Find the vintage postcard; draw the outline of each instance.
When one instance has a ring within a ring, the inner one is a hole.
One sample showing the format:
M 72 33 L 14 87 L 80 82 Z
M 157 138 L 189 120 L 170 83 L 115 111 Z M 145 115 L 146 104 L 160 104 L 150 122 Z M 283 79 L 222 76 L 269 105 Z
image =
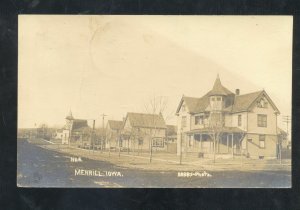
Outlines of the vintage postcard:
M 18 21 L 18 91 L 17 186 L 25 187 L 168 188 L 291 188 L 291 154 L 292 48 L 293 16 L 146 16 L 80 15 L 20 15 Z

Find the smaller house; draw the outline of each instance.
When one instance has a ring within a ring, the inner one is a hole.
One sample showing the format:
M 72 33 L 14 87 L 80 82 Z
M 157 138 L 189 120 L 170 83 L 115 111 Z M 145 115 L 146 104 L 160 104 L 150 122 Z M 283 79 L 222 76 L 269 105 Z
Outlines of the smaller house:
M 282 143 L 281 144 L 282 149 L 283 148 L 287 148 L 288 146 L 287 132 L 286 132 L 280 128 L 279 127 L 277 128 L 278 142 Z
M 62 129 L 58 129 L 56 130 L 54 138 L 57 139 L 58 139 L 62 140 L 63 136 L 63 127 Z
M 120 141 L 120 137 L 123 127 L 123 121 L 112 120 L 108 120 L 106 130 L 106 148 L 115 149 L 119 148 Z
M 124 125 L 122 133 L 122 136 L 120 144 L 121 147 L 131 151 L 136 151 L 134 150 L 143 151 L 157 151 L 166 150 L 166 130 L 167 126 L 163 117 L 162 114 L 155 114 L 135 113 L 129 112 L 124 121 Z
M 167 152 L 172 153 L 176 153 L 177 151 L 177 126 L 173 125 L 167 125 L 166 136 L 166 140 Z
M 175 125 L 167 125 L 166 136 L 166 142 L 171 143 L 176 143 L 177 141 L 177 126 Z

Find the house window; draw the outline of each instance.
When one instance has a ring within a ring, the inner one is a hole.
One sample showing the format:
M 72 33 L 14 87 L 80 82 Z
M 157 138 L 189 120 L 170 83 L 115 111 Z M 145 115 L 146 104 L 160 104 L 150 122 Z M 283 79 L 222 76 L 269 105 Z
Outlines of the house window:
M 212 97 L 212 101 L 215 101 L 215 99 L 216 98 Z
M 265 148 L 265 135 L 259 135 L 259 144 L 260 148 Z
M 187 122 L 186 116 L 182 116 L 181 126 L 182 128 L 186 127 L 186 120 Z
M 199 125 L 203 124 L 204 118 L 204 116 L 195 116 L 195 125 Z
M 138 140 L 138 145 L 143 145 L 143 140 L 144 139 L 140 138 Z
M 122 147 L 123 146 L 123 142 L 121 138 L 119 140 L 119 147 Z
M 238 126 L 242 126 L 242 116 L 240 115 L 238 115 Z
M 217 97 L 217 101 L 221 101 L 221 97 Z
M 259 114 L 257 116 L 257 126 L 260 127 L 267 127 L 267 115 Z
M 152 142 L 152 146 L 155 147 L 164 147 L 164 142 L 162 138 L 154 138 Z
M 252 142 L 252 139 L 248 139 L 248 142 Z

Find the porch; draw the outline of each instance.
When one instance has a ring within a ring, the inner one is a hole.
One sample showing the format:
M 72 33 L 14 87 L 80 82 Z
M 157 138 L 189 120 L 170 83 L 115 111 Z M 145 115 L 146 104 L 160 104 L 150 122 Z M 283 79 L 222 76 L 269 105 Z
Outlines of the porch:
M 224 130 L 217 135 L 213 134 L 211 131 L 203 129 L 184 132 L 181 135 L 181 142 L 179 138 L 179 143 L 178 148 L 180 153 L 180 147 L 182 153 L 184 156 L 191 155 L 195 155 L 201 157 L 201 156 L 205 157 L 209 157 L 215 153 L 219 156 L 223 156 L 224 158 L 228 157 L 236 156 L 247 155 L 247 152 L 245 144 L 247 142 L 243 140 L 245 136 L 245 132 L 238 128 L 224 128 Z M 215 136 L 216 140 L 213 140 Z M 214 147 L 216 151 L 214 153 Z

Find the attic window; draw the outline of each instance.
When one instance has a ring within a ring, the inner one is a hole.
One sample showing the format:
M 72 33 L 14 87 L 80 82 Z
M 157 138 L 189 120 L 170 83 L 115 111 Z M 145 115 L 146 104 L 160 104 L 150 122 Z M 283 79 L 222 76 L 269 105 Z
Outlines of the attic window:
M 258 101 L 257 102 L 257 107 L 260 108 L 268 108 L 268 102 L 263 98 L 262 98 Z

